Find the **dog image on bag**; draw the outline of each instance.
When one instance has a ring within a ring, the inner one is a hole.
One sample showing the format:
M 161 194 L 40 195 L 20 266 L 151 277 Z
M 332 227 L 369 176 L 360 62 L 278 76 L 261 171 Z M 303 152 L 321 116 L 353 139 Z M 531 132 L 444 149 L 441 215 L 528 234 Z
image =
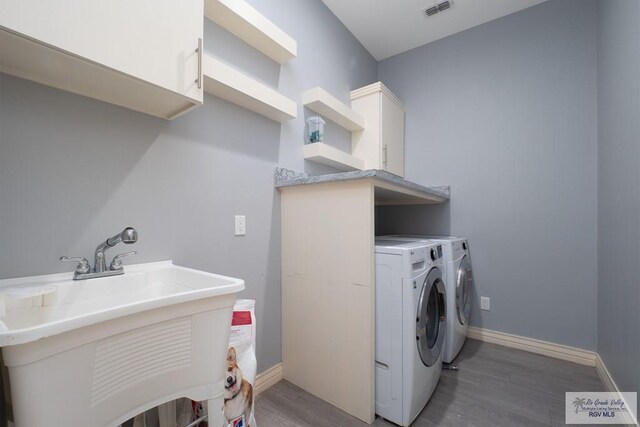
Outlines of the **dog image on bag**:
M 250 427 L 251 414 L 253 401 L 253 386 L 244 378 L 241 370 L 237 362 L 236 348 L 230 346 L 227 356 L 227 363 L 224 398 L 224 415 L 232 427 Z

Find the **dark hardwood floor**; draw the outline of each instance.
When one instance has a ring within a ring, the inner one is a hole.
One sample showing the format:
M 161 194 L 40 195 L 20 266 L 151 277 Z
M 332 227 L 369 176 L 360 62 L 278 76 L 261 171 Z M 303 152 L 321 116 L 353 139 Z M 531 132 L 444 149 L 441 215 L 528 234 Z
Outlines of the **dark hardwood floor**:
M 564 400 L 566 391 L 606 391 L 594 367 L 589 367 L 469 339 L 453 364 L 459 367 L 459 371 L 443 371 L 439 384 L 428 404 L 412 425 L 417 427 L 430 426 L 509 426 L 564 426 Z M 286 381 L 281 381 L 256 398 L 256 427 L 291 427 L 295 426 L 364 427 L 364 423 Z M 392 426 L 393 424 L 378 418 L 373 426 Z

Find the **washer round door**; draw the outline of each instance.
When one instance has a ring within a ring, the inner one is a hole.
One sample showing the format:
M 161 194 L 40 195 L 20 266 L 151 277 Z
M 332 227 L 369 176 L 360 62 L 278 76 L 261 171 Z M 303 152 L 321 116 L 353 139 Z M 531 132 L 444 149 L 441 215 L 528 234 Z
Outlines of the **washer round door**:
M 445 333 L 446 310 L 445 297 L 445 286 L 442 279 L 442 274 L 439 268 L 433 268 L 428 274 L 423 284 L 418 303 L 416 333 L 418 352 L 423 363 L 427 366 L 431 366 L 436 363 L 441 353 L 444 341 Z
M 471 306 L 470 291 L 473 284 L 473 273 L 471 263 L 469 256 L 465 255 L 462 259 L 458 268 L 456 276 L 456 311 L 459 322 L 464 325 L 468 320 Z

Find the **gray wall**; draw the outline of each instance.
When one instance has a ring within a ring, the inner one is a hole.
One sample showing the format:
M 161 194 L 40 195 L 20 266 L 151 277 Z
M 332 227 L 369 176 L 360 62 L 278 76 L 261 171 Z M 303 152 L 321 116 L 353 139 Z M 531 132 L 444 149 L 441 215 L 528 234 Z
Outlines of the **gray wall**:
M 640 163 L 640 2 L 635 0 L 598 1 L 598 260 L 598 351 L 621 391 L 640 391 Z
M 451 184 L 453 197 L 448 205 L 437 207 L 379 208 L 378 233 L 403 232 L 439 233 L 467 236 L 470 241 L 477 289 L 470 323 L 476 326 L 592 350 L 597 348 L 597 261 L 596 18 L 595 1 L 553 0 L 388 59 L 379 63 L 378 76 L 406 105 L 406 178 L 429 185 Z M 479 311 L 479 295 L 491 297 L 491 311 Z M 407 224 L 411 217 L 421 222 L 416 228 Z
M 273 187 L 273 171 L 277 164 L 300 170 L 305 167 L 302 158 L 305 113 L 300 105 L 298 119 L 282 125 L 206 94 L 204 105 L 187 115 L 170 122 L 1 74 L 0 77 L 0 279 L 73 270 L 73 266 L 57 262 L 59 255 L 90 255 L 98 243 L 129 224 L 139 229 L 140 238 L 136 246 L 113 249 L 111 255 L 135 248 L 139 255 L 126 261 L 138 263 L 170 259 L 181 265 L 245 279 L 247 289 L 241 296 L 257 298 L 259 372 L 281 361 L 280 218 L 278 194 Z M 279 89 L 286 95 L 300 103 L 302 90 L 320 85 L 347 102 L 349 90 L 376 81 L 376 62 L 320 1 L 311 0 L 249 0 L 255 6 L 298 41 L 298 57 L 281 67 L 211 22 L 205 24 L 205 50 Z M 247 237 L 234 237 L 234 214 L 247 214 Z M 349 143 L 348 135 L 330 127 L 327 131 L 337 145 Z

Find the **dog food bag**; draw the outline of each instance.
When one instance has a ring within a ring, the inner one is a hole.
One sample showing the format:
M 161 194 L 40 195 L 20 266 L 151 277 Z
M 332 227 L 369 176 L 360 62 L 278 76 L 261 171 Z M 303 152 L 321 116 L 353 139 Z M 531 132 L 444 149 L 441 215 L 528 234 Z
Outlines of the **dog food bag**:
M 224 400 L 223 413 L 226 423 L 222 426 L 200 423 L 211 427 L 256 427 L 254 415 L 254 389 L 257 370 L 257 362 L 255 353 L 256 335 L 255 300 L 237 300 L 234 306 L 224 377 Z M 198 419 L 207 413 L 207 406 L 205 402 L 194 402 L 194 408 L 192 412 L 178 410 L 178 416 L 184 411 L 188 418 Z M 202 427 L 199 423 L 197 427 Z
M 228 427 L 256 427 L 254 415 L 254 389 L 257 370 L 257 362 L 255 353 L 256 337 L 255 300 L 237 300 L 234 307 L 225 374 L 224 409 L 224 415 L 228 423 Z

